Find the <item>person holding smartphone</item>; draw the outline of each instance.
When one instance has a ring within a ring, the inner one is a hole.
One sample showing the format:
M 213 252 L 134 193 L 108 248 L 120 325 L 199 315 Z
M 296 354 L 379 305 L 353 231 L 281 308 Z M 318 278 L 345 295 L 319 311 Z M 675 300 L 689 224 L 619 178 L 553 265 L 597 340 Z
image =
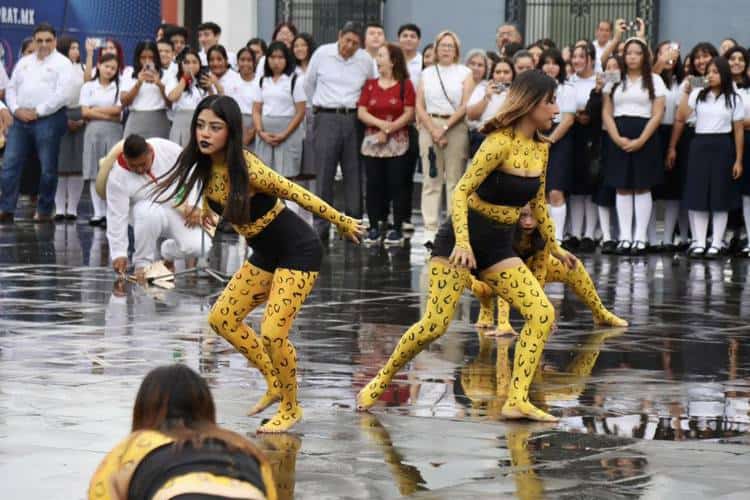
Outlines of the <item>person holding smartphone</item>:
M 135 134 L 148 138 L 156 137 L 168 139 L 171 126 L 166 116 L 167 100 L 165 93 L 165 86 L 162 80 L 163 71 L 157 61 L 159 52 L 156 43 L 151 40 L 141 41 L 136 47 L 132 72 L 124 76 L 121 86 L 121 104 L 130 109 L 124 131 L 124 137 Z
M 716 57 L 708 64 L 706 76 L 707 87 L 693 89 L 689 95 L 683 94 L 680 104 L 682 114 L 688 114 L 688 108 L 696 114 L 695 137 L 691 143 L 685 191 L 685 202 L 692 222 L 694 242 L 688 254 L 691 258 L 717 259 L 725 250 L 723 241 L 728 219 L 729 211 L 739 207 L 739 181 L 743 171 L 744 125 L 745 110 L 742 98 L 735 90 L 728 61 L 722 57 Z M 707 233 L 710 220 L 713 230 L 711 246 L 707 249 Z
M 490 74 L 490 79 L 479 83 L 474 89 L 467 103 L 467 121 L 470 126 L 470 150 L 469 155 L 471 158 L 475 154 L 485 137 L 479 130 L 487 121 L 496 115 L 505 100 L 507 91 L 515 76 L 515 71 L 511 60 L 503 57 L 493 64 Z
M 201 100 L 210 92 L 206 89 L 202 88 L 199 84 L 200 61 L 199 54 L 196 50 L 188 47 L 181 52 L 177 60 L 178 69 L 176 75 L 167 79 L 165 86 L 167 98 L 172 104 L 173 117 L 169 140 L 184 147 L 190 141 L 190 126 L 194 112 Z
M 663 172 L 661 151 L 656 133 L 664 113 L 666 90 L 663 81 L 652 73 L 649 49 L 645 42 L 637 38 L 630 38 L 625 45 L 625 67 L 621 77 L 621 82 L 604 89 L 603 118 L 611 141 L 607 152 L 609 165 L 606 172 L 605 182 L 617 190 L 616 205 L 620 231 L 620 242 L 617 250 L 619 254 L 643 255 L 646 251 L 647 230 L 652 210 L 651 188 L 663 181 Z

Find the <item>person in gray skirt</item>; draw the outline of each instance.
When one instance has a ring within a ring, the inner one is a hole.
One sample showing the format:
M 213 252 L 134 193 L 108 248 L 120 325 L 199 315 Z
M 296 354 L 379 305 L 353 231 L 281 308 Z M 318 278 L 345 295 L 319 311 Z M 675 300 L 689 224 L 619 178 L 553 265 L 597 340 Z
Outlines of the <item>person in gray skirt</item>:
M 199 103 L 208 93 L 200 84 L 198 80 L 200 67 L 200 60 L 197 50 L 190 48 L 185 48 L 177 59 L 178 68 L 177 73 L 174 77 L 170 77 L 165 83 L 167 98 L 172 104 L 172 109 L 174 113 L 169 140 L 182 146 L 186 146 L 190 138 L 190 127 L 193 114 Z
M 163 74 L 160 66 L 157 62 L 158 54 L 158 48 L 155 42 L 151 40 L 141 41 L 136 47 L 132 72 L 123 76 L 120 99 L 122 105 L 129 108 L 129 114 L 125 125 L 124 136 L 135 134 L 148 138 L 156 137 L 168 139 L 171 127 L 166 114 L 167 102 L 165 94 L 165 86 L 162 80 Z
M 81 115 L 87 121 L 83 142 L 83 179 L 90 181 L 90 190 L 94 213 L 89 223 L 95 226 L 101 226 L 106 224 L 106 202 L 100 198 L 95 189 L 95 181 L 98 171 L 100 158 L 106 156 L 113 146 L 122 139 L 123 129 L 121 122 L 120 90 L 119 85 L 119 65 L 117 56 L 113 54 L 105 54 L 99 60 L 94 79 L 84 84 L 81 89 L 79 103 L 81 107 Z
M 82 170 L 83 140 L 85 123 L 82 118 L 79 103 L 80 90 L 84 82 L 83 67 L 80 62 L 80 45 L 78 41 L 66 36 L 61 36 L 58 42 L 57 50 L 70 59 L 72 64 L 71 77 L 69 81 L 69 99 L 66 106 L 67 118 L 67 130 L 61 141 L 58 157 L 58 183 L 55 198 L 55 220 L 59 221 L 64 219 L 73 220 L 77 219 L 77 208 L 83 187 Z
M 303 123 L 306 107 L 306 95 L 297 74 L 294 70 L 294 61 L 292 53 L 284 42 L 273 42 L 269 47 L 263 70 L 263 76 L 257 81 L 256 98 L 253 107 L 253 120 L 257 133 L 255 145 L 255 153 L 262 161 L 280 174 L 288 178 L 295 178 L 300 174 L 302 157 L 302 146 L 304 138 L 304 128 Z M 287 202 L 288 207 L 299 213 L 293 203 Z

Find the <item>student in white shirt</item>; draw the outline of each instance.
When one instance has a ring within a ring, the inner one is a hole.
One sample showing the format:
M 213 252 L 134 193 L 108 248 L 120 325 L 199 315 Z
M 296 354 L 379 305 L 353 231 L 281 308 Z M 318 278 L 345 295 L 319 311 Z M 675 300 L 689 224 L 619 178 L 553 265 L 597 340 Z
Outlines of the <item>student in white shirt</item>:
M 136 134 L 148 138 L 154 137 L 169 138 L 170 124 L 166 116 L 167 104 L 163 79 L 164 74 L 158 61 L 158 47 L 154 41 L 148 40 L 138 43 L 135 49 L 133 69 L 125 74 L 121 82 L 121 104 L 130 109 L 124 132 L 125 136 Z
M 213 22 L 204 22 L 197 27 L 198 38 L 198 42 L 201 48 L 199 52 L 202 66 L 208 66 L 210 57 L 208 53 L 209 49 L 216 45 L 220 45 L 221 30 L 220 26 Z M 231 68 L 236 68 L 237 60 L 235 53 L 230 51 L 226 51 L 228 63 Z
M 595 49 L 594 70 L 596 72 L 602 72 L 602 56 L 613 35 L 614 23 L 610 20 L 601 20 L 597 26 L 595 38 L 593 45 Z
M 362 166 L 360 161 L 356 104 L 365 81 L 374 76 L 373 61 L 365 51 L 359 48 L 362 42 L 361 28 L 356 23 L 346 23 L 339 33 L 337 42 L 323 45 L 314 52 L 304 79 L 304 87 L 308 102 L 312 102 L 315 119 L 315 156 L 317 176 L 316 186 L 317 194 L 324 200 L 332 204 L 334 179 L 338 165 L 340 164 L 344 182 L 346 214 L 357 219 L 361 218 L 363 210 L 362 181 Z M 330 222 L 321 219 L 315 219 L 316 229 L 323 242 L 328 242 Z
M 515 76 L 513 65 L 509 59 L 502 57 L 492 66 L 489 79 L 477 85 L 474 89 L 467 103 L 466 117 L 469 122 L 474 124 L 470 129 L 470 145 L 469 158 L 475 154 L 485 137 L 479 130 L 485 122 L 494 117 L 500 109 L 507 95 L 507 91 Z
M 120 76 L 133 69 L 125 65 L 124 52 L 121 45 L 117 40 L 110 38 L 105 38 L 103 46 L 97 47 L 98 43 L 98 39 L 94 38 L 87 38 L 85 41 L 85 47 L 86 53 L 84 69 L 84 81 L 87 82 L 93 79 L 97 68 L 96 65 L 102 56 L 109 54 L 114 54 L 117 58 Z M 95 64 L 95 53 L 99 53 Z
M 378 72 L 376 58 L 379 50 L 386 42 L 385 31 L 384 27 L 381 23 L 372 21 L 366 24 L 365 28 L 364 49 L 372 59 L 375 76 L 378 77 Z
M 605 172 L 605 183 L 617 190 L 616 203 L 621 240 L 616 251 L 620 254 L 643 255 L 646 251 L 647 230 L 651 215 L 652 205 L 651 188 L 662 182 L 664 168 L 658 137 L 656 133 L 664 113 L 666 89 L 662 80 L 652 73 L 648 46 L 640 39 L 632 38 L 625 43 L 625 68 L 621 76 L 621 82 L 604 90 L 603 119 L 611 140 L 607 153 L 608 166 Z M 635 230 L 633 230 L 633 219 L 635 219 Z
M 55 199 L 55 220 L 75 220 L 77 216 L 77 209 L 83 187 L 82 166 L 84 128 L 85 123 L 82 117 L 79 102 L 80 91 L 84 81 L 83 73 L 84 69 L 80 61 L 80 46 L 78 41 L 63 35 L 59 40 L 57 50 L 71 60 L 71 78 L 69 84 L 69 97 L 67 103 L 67 130 L 61 141 L 58 157 L 58 182 Z
M 175 57 L 177 53 L 172 42 L 165 38 L 157 39 L 157 45 L 159 56 L 159 61 L 163 76 L 162 78 L 165 82 L 168 78 L 176 76 L 178 67 L 175 61 Z
M 739 180 L 743 172 L 744 122 L 744 104 L 741 96 L 735 91 L 728 62 L 724 57 L 716 57 L 707 67 L 707 87 L 703 89 L 693 89 L 689 96 L 685 94 L 681 97 L 680 107 L 683 114 L 689 113 L 686 107 L 696 112 L 695 136 L 690 148 L 685 190 L 685 204 L 689 211 L 694 232 L 693 245 L 688 254 L 692 258 L 718 258 L 725 249 L 723 242 L 729 211 L 739 207 L 740 184 Z M 706 249 L 709 218 L 713 228 L 711 247 Z
M 453 191 L 464 171 L 468 157 L 469 148 L 468 137 L 468 127 L 465 121 L 466 104 L 474 86 L 471 70 L 460 64 L 460 43 L 456 34 L 449 31 L 443 31 L 435 38 L 436 64 L 424 70 L 417 90 L 416 109 L 418 119 L 422 127 L 420 131 L 420 150 L 424 173 L 421 206 L 425 227 L 425 243 L 431 243 L 434 239 L 440 224 L 441 200 L 442 190 L 445 185 L 448 200 L 452 198 Z M 447 209 L 450 213 L 450 202 Z M 431 164 L 431 155 L 434 159 Z
M 200 102 L 209 92 L 210 86 L 206 89 L 199 85 L 198 78 L 200 67 L 200 59 L 197 51 L 189 47 L 183 50 L 177 60 L 178 69 L 176 75 L 165 82 L 165 91 L 168 99 L 172 104 L 173 117 L 169 140 L 184 147 L 190 140 L 190 126 L 194 112 Z
M 133 263 L 137 277 L 150 264 L 156 260 L 156 245 L 159 238 L 168 238 L 161 244 L 161 253 L 167 265 L 176 258 L 194 257 L 200 255 L 202 244 L 208 251 L 211 241 L 202 235 L 200 209 L 195 208 L 197 197 L 193 191 L 177 204 L 156 202 L 154 188 L 157 179 L 166 174 L 175 164 L 182 151 L 180 146 L 165 139 L 155 138 L 147 140 L 137 135 L 130 135 L 122 142 L 120 154 L 110 155 L 116 158 L 106 181 L 106 197 L 108 218 L 107 235 L 113 269 L 121 275 L 128 269 L 128 225 L 132 225 L 134 230 L 134 246 Z
M 288 21 L 283 21 L 276 26 L 271 36 L 270 43 L 278 41 L 284 43 L 291 51 L 293 48 L 293 43 L 299 33 L 296 26 L 292 23 Z M 247 47 L 254 51 L 255 57 L 256 67 L 260 69 L 256 73 L 255 80 L 256 84 L 263 75 L 263 69 L 265 66 L 265 62 L 268 46 L 261 39 L 254 39 L 248 42 Z
M 680 164 L 676 164 L 671 168 L 666 168 L 663 182 L 653 188 L 653 198 L 662 206 L 664 215 L 663 236 L 660 243 L 656 235 L 656 222 L 655 217 L 657 210 L 652 210 L 652 219 L 649 225 L 649 245 L 656 250 L 674 252 L 677 248 L 674 238 L 676 228 L 679 219 L 679 230 L 681 238 L 687 241 L 688 227 L 686 210 L 681 210 L 685 177 L 685 168 L 680 168 Z M 666 164 L 667 153 L 681 93 L 680 87 L 684 76 L 679 51 L 671 41 L 663 41 L 656 48 L 654 60 L 654 73 L 659 75 L 664 83 L 667 90 L 665 101 L 665 112 L 658 133 L 663 156 Z M 681 211 L 686 215 L 680 218 Z
M 41 175 L 39 183 L 39 197 L 34 220 L 40 222 L 50 222 L 54 209 L 54 200 L 57 183 L 57 164 L 60 141 L 66 130 L 67 120 L 64 108 L 69 98 L 69 90 L 72 68 L 70 60 L 55 50 L 56 42 L 56 32 L 52 26 L 44 23 L 35 27 L 33 36 L 36 48 L 35 52 L 20 59 L 16 65 L 6 90 L 6 104 L 15 117 L 7 135 L 3 169 L 0 173 L 0 223 L 13 223 L 22 171 L 30 153 L 35 149 L 41 166 Z
M 257 75 L 263 73 L 263 68 L 256 70 L 255 54 L 249 48 L 243 48 L 237 53 L 238 61 L 238 71 L 239 79 L 235 94 L 232 97 L 238 102 L 243 118 L 243 146 L 248 149 L 253 150 L 253 146 L 256 135 L 256 130 L 253 118 L 253 105 L 257 98 L 258 79 Z
M 565 192 L 570 192 L 575 183 L 573 165 L 573 137 L 571 130 L 575 122 L 576 104 L 575 88 L 566 79 L 565 64 L 561 52 L 557 49 L 548 49 L 541 54 L 537 68 L 555 80 L 557 84 L 555 94 L 559 112 L 553 120 L 553 128 L 547 133 L 551 144 L 548 163 L 546 182 L 550 215 L 555 223 L 556 231 L 555 237 L 558 242 L 562 242 L 565 227 L 566 215 Z M 582 228 L 583 214 L 576 214 L 580 219 L 580 223 L 572 232 L 572 239 L 580 240 L 580 232 Z
M 209 72 L 201 76 L 199 84 L 205 88 L 212 87 L 212 92 L 219 95 L 226 95 L 234 98 L 237 92 L 237 88 L 240 82 L 240 77 L 235 71 L 231 69 L 226 49 L 220 45 L 215 45 L 208 50 L 207 56 Z
M 82 164 L 84 181 L 90 181 L 90 190 L 93 209 L 93 215 L 88 223 L 94 226 L 101 226 L 106 224 L 106 202 L 96 193 L 95 182 L 99 169 L 99 159 L 105 156 L 117 142 L 122 139 L 123 129 L 121 122 L 120 85 L 119 65 L 117 56 L 113 54 L 105 54 L 100 59 L 94 75 L 94 80 L 87 82 L 82 86 L 79 100 L 82 116 L 87 123 L 84 135 Z
M 750 67 L 750 54 L 743 48 L 738 46 L 728 50 L 726 54 L 737 93 L 742 97 L 745 111 L 744 122 L 744 140 L 743 175 L 741 179 L 741 189 L 744 221 L 747 235 L 750 235 L 750 120 L 750 75 L 748 71 Z M 750 258 L 750 242 L 739 253 L 740 257 Z
M 314 152 L 314 115 L 311 100 L 306 100 L 306 112 L 304 124 L 305 130 L 305 137 L 303 141 L 303 155 L 301 171 L 297 181 L 307 188 L 306 181 L 316 178 L 316 172 Z M 302 79 L 306 75 L 312 55 L 316 47 L 313 37 L 308 33 L 299 33 L 293 42 L 293 52 L 295 59 L 295 71 Z

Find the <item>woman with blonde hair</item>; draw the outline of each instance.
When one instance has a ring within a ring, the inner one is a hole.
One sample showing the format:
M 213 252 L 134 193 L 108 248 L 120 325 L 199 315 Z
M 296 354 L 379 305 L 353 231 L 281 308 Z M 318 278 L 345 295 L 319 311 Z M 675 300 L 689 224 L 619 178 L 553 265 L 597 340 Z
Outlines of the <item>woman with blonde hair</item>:
M 485 285 L 519 311 L 526 320 L 516 351 L 510 391 L 501 413 L 505 418 L 556 421 L 555 417 L 535 407 L 529 400 L 529 388 L 555 317 L 554 309 L 538 280 L 544 280 L 543 273 L 535 277 L 513 250 L 513 236 L 521 209 L 528 202 L 545 241 L 544 256 L 553 255 L 572 270 L 577 260 L 556 244 L 554 225 L 548 213 L 545 196 L 545 180 L 549 145 L 541 133 L 551 127 L 553 118 L 559 110 L 554 98 L 557 82 L 539 71 L 527 71 L 516 78 L 498 115 L 482 128 L 487 137 L 454 191 L 452 199 L 452 220 L 443 224 L 436 238 L 428 270 L 429 289 L 424 316 L 404 334 L 387 363 L 357 396 L 358 409 L 364 410 L 375 404 L 400 369 L 447 330 L 465 286 L 470 282 L 473 269 Z
M 449 198 L 464 170 L 468 156 L 468 127 L 465 122 L 466 104 L 474 86 L 472 71 L 460 63 L 460 42 L 454 32 L 444 31 L 438 34 L 435 43 L 435 64 L 425 69 L 417 89 L 416 110 L 421 127 L 419 137 L 420 151 L 424 173 L 421 204 L 425 227 L 425 244 L 433 242 L 440 221 L 441 196 L 444 185 Z

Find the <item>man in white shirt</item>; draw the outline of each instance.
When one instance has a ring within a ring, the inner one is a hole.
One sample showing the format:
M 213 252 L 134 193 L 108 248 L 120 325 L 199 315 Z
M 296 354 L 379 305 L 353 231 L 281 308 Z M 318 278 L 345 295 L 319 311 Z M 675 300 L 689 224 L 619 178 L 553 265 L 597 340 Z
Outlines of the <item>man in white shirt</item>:
M 337 42 L 322 45 L 313 54 L 305 77 L 304 86 L 308 101 L 312 103 L 315 118 L 314 127 L 316 133 L 314 139 L 315 159 L 317 174 L 317 194 L 328 203 L 333 203 L 333 187 L 337 164 L 341 164 L 345 193 L 345 212 L 358 220 L 362 215 L 362 172 L 359 155 L 360 141 L 357 126 L 357 102 L 365 81 L 375 77 L 372 58 L 360 47 L 362 38 L 361 30 L 357 24 L 349 22 L 340 30 Z M 328 241 L 330 224 L 322 219 L 316 219 L 316 229 L 323 240 Z
M 6 104 L 15 118 L 8 133 L 4 165 L 0 177 L 0 223 L 12 223 L 19 191 L 21 173 L 28 158 L 36 151 L 41 167 L 38 204 L 34 218 L 35 222 L 50 222 L 54 213 L 54 201 L 57 185 L 57 163 L 60 143 L 68 125 L 64 107 L 69 97 L 72 74 L 72 64 L 68 58 L 56 51 L 56 32 L 52 26 L 44 23 L 36 27 L 33 34 L 36 50 L 18 61 L 6 90 Z
M 523 42 L 523 38 L 518 28 L 514 24 L 506 23 L 498 27 L 496 34 L 496 45 L 498 50 L 498 54 L 504 54 L 503 49 L 505 45 L 512 42 L 522 44 Z
M 386 43 L 385 32 L 383 25 L 376 22 L 370 22 L 366 24 L 365 35 L 364 49 L 372 59 L 375 76 L 379 76 L 378 73 L 376 59 L 379 49 Z
M 612 38 L 613 30 L 613 24 L 611 20 L 601 20 L 598 25 L 595 36 L 594 45 L 596 51 L 595 72 L 602 72 L 602 54 Z
M 202 66 L 208 66 L 207 52 L 212 46 L 220 44 L 221 29 L 219 25 L 213 22 L 206 22 L 199 25 L 197 29 L 198 33 L 198 41 L 201 48 L 199 54 Z M 231 68 L 235 70 L 237 69 L 237 58 L 235 52 L 227 50 L 228 61 Z
M 116 151 L 107 156 L 116 158 L 106 181 L 107 223 L 107 236 L 113 269 L 123 275 L 128 267 L 128 224 L 134 227 L 134 247 L 133 262 L 137 276 L 149 264 L 156 260 L 156 244 L 159 237 L 168 238 L 161 245 L 161 256 L 168 262 L 177 258 L 194 257 L 201 254 L 202 240 L 206 251 L 210 250 L 211 240 L 202 234 L 200 210 L 196 208 L 196 193 L 190 193 L 181 205 L 173 205 L 170 201 L 164 204 L 156 203 L 154 190 L 156 179 L 164 175 L 175 163 L 182 150 L 180 146 L 167 140 L 159 138 L 146 139 L 133 133 L 117 146 L 123 152 L 115 155 Z

